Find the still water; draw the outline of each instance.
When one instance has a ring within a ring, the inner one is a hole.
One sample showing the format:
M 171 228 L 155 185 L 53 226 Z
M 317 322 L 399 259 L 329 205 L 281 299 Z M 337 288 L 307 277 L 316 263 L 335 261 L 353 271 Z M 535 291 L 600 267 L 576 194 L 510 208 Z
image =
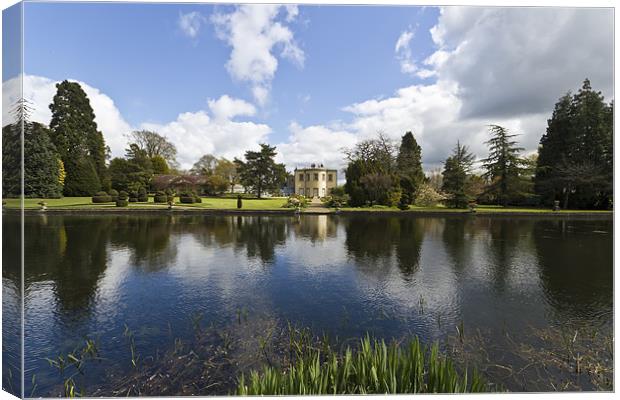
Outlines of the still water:
M 231 326 L 242 310 L 247 317 L 289 322 L 344 339 L 370 334 L 386 338 L 403 338 L 414 333 L 427 343 L 453 335 L 459 325 L 467 332 L 479 330 L 491 345 L 503 332 L 521 333 L 527 342 L 527 329 L 588 327 L 605 333 L 613 330 L 613 245 L 611 220 L 489 217 L 301 216 L 224 216 L 140 215 L 70 216 L 34 215 L 25 217 L 25 395 L 57 394 L 63 380 L 46 359 L 70 352 L 90 337 L 97 340 L 101 359 L 83 377 L 88 394 L 112 376 L 121 376 L 131 369 L 125 327 L 135 332 L 136 350 L 143 359 L 170 345 L 171 337 L 190 337 L 192 316 L 200 315 L 204 324 Z M 17 216 L 3 215 L 3 282 L 5 379 L 12 364 L 15 369 L 19 345 L 13 327 L 19 319 L 19 220 Z

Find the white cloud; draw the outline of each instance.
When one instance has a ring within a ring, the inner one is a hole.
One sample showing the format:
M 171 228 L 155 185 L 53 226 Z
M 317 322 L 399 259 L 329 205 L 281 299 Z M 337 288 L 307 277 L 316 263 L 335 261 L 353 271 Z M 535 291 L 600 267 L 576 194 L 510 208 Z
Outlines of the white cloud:
M 228 120 L 238 116 L 251 116 L 255 115 L 256 111 L 255 107 L 251 104 L 243 100 L 231 98 L 227 95 L 223 95 L 217 100 L 208 99 L 208 103 L 209 107 L 216 119 L 221 120 Z
M 413 38 L 416 33 L 412 30 L 407 30 L 402 32 L 397 41 L 395 46 L 395 50 L 396 58 L 400 61 L 401 72 L 408 74 L 412 74 L 416 72 L 417 68 L 413 59 L 411 50 L 410 46 L 410 42 Z
M 79 83 L 85 92 L 96 115 L 95 120 L 99 129 L 103 134 L 106 142 L 114 156 L 122 156 L 126 147 L 125 134 L 131 131 L 131 127 L 124 119 L 111 98 L 97 89 L 83 82 L 68 79 Z M 31 103 L 33 109 L 31 120 L 49 125 L 51 118 L 51 113 L 49 106 L 56 92 L 55 86 L 58 82 L 45 77 L 30 75 L 25 75 L 23 83 L 23 97 Z M 20 96 L 20 76 L 3 82 L 3 104 L 14 104 Z M 3 107 L 3 124 L 11 118 L 6 114 L 5 107 Z
M 443 7 L 437 24 L 430 31 L 438 50 L 426 60 L 425 64 L 436 72 L 438 79 L 458 82 L 459 94 L 463 101 L 463 117 L 505 117 L 550 111 L 558 98 L 569 90 L 575 90 L 586 77 L 590 78 L 592 85 L 608 97 L 613 91 L 613 10 L 601 8 L 517 8 Z
M 86 93 L 96 116 L 95 121 L 103 134 L 106 144 L 110 146 L 113 157 L 123 157 L 127 146 L 126 134 L 135 128 L 154 130 L 168 138 L 178 149 L 178 161 L 182 168 L 189 168 L 202 154 L 209 153 L 230 158 L 242 156 L 245 150 L 258 148 L 258 142 L 265 142 L 271 130 L 269 126 L 252 122 L 239 122 L 232 120 L 238 116 L 251 116 L 255 114 L 254 106 L 242 100 L 223 95 L 219 99 L 207 101 L 213 118 L 205 111 L 181 113 L 175 121 L 163 124 L 143 123 L 138 127 L 133 127 L 125 120 L 112 99 L 98 89 L 77 80 Z M 25 75 L 24 82 L 24 97 L 31 102 L 33 109 L 31 120 L 49 125 L 51 114 L 49 106 L 56 92 L 55 86 L 57 82 L 45 77 Z M 14 104 L 20 97 L 20 78 L 14 78 L 3 83 L 3 104 L 8 105 Z M 3 107 L 3 121 L 10 121 L 7 107 Z
M 239 122 L 226 119 L 213 119 L 204 111 L 188 112 L 180 114 L 175 121 L 164 124 L 142 123 L 141 129 L 154 130 L 168 138 L 177 147 L 178 153 L 177 160 L 183 168 L 189 168 L 203 155 L 208 153 L 227 158 L 242 157 L 245 151 L 258 149 L 258 143 L 265 142 L 271 129 L 268 125 L 251 122 Z
M 205 19 L 199 12 L 193 11 L 194 12 L 182 13 L 179 14 L 178 24 L 182 32 L 186 35 L 191 38 L 195 38 L 198 34 L 203 23 Z
M 276 47 L 280 49 L 280 56 L 289 60 L 300 67 L 304 66 L 305 54 L 298 46 L 294 38 L 293 32 L 283 23 L 293 21 L 297 15 L 298 11 L 297 7 L 274 5 L 242 5 L 235 8 L 233 12 L 226 14 L 217 13 L 211 16 L 211 20 L 215 26 L 217 36 L 232 48 L 229 60 L 226 65 L 228 72 L 234 79 L 251 83 L 253 96 L 260 105 L 264 105 L 267 101 L 272 82 L 278 67 L 278 60 L 273 53 Z M 286 15 L 283 22 L 280 16 L 281 9 L 285 11 Z

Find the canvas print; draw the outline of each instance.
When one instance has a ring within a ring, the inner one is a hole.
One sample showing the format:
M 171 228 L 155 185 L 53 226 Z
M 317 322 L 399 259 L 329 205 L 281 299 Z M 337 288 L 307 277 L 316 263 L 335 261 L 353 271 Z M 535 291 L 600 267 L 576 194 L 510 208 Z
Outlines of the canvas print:
M 550 392 L 614 392 L 613 210 L 614 7 L 566 7 L 197 3 L 22 1 L 2 10 L 2 389 L 16 397 L 218 396 Z

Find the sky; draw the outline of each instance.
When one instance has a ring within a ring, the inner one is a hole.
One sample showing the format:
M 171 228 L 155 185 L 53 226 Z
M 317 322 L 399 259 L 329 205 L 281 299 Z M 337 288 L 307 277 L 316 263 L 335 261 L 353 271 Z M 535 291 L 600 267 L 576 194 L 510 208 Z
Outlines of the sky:
M 277 161 L 285 163 L 288 170 L 314 162 L 341 169 L 346 164 L 341 150 L 381 132 L 396 141 L 411 130 L 421 147 L 424 170 L 438 168 L 460 140 L 479 158 L 485 157 L 489 124 L 501 124 L 519 135 L 519 141 L 528 154 L 535 151 L 557 99 L 569 91 L 577 91 L 586 77 L 610 102 L 613 92 L 613 10 L 609 8 L 542 8 L 371 6 L 149 4 L 139 3 L 56 3 L 32 2 L 24 4 L 24 95 L 34 106 L 32 119 L 48 125 L 51 115 L 49 109 L 56 83 L 65 79 L 80 82 L 91 102 L 98 125 L 114 156 L 123 156 L 129 131 L 139 129 L 156 130 L 177 146 L 179 166 L 187 169 L 205 153 L 232 159 L 265 143 L 277 146 Z M 19 95 L 20 69 L 17 63 L 6 62 L 17 27 L 8 9 L 4 11 L 3 105 L 12 104 Z M 3 124 L 10 119 L 3 107 Z

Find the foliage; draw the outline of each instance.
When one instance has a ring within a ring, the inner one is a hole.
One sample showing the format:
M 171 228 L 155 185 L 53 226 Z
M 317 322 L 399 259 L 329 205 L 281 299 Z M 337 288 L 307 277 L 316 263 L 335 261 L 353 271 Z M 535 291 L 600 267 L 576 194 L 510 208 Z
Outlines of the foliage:
M 486 384 L 476 371 L 469 377 L 466 371 L 460 375 L 449 358 L 440 355 L 437 344 L 433 345 L 429 352 L 417 337 L 401 347 L 396 341 L 386 345 L 385 341 L 371 340 L 367 335 L 361 342 L 359 348 L 355 351 L 348 347 L 341 355 L 328 348 L 322 350 L 311 347 L 298 350 L 296 359 L 285 368 L 266 367 L 260 372 L 255 370 L 251 371 L 246 382 L 245 374 L 241 376 L 237 389 L 237 395 L 254 395 L 383 394 L 414 393 L 450 393 L 481 392 L 486 390 Z
M 338 186 L 333 188 L 329 196 L 327 196 L 324 202 L 327 207 L 334 208 L 338 208 L 343 207 L 347 205 L 349 201 L 349 195 L 345 191 L 343 186 Z
M 23 193 L 25 197 L 33 197 L 56 198 L 62 195 L 62 176 L 55 148 L 51 141 L 49 129 L 39 123 L 29 121 L 30 109 L 26 101 L 22 99 L 18 101 L 11 112 L 16 122 L 2 127 L 3 169 L 3 193 L 5 197 L 20 196 L 22 192 L 22 127 L 23 129 L 23 149 L 24 153 L 23 166 L 24 170 Z
M 418 189 L 416 198 L 414 204 L 419 207 L 434 207 L 448 198 L 445 195 L 437 191 L 432 184 L 428 183 L 423 183 Z
M 119 194 L 119 192 L 118 191 L 114 189 L 110 189 L 108 192 L 108 193 L 110 196 L 112 201 L 114 201 L 118 200 Z
M 64 194 L 67 196 L 91 196 L 95 193 L 100 190 L 101 186 L 93 161 L 89 158 L 69 158 L 65 163 L 67 174 L 64 187 Z
M 151 181 L 153 174 L 153 168 L 151 158 L 148 157 L 145 151 L 139 148 L 138 145 L 132 143 L 126 151 L 126 158 L 115 158 L 110 161 L 109 171 L 113 188 L 117 190 L 129 190 L 129 188 L 136 185 L 144 187 L 148 187 Z
M 404 200 L 409 201 L 408 205 L 414 201 L 418 188 L 425 180 L 425 176 L 422 168 L 421 157 L 421 149 L 411 132 L 407 132 L 402 136 L 401 143 L 396 160 L 396 165 L 400 178 L 400 185 L 405 195 Z
M 223 177 L 227 180 L 231 193 L 233 190 L 235 185 L 239 183 L 239 175 L 235 163 L 225 158 L 220 158 L 215 168 L 214 173 L 217 176 Z
M 105 163 L 107 154 L 109 150 L 105 145 L 102 133 L 98 131 L 94 113 L 86 94 L 78 83 L 66 80 L 56 85 L 57 91 L 50 106 L 52 116 L 50 124 L 51 136 L 52 141 L 65 167 L 67 174 L 63 192 L 68 196 L 74 196 L 87 193 L 91 194 L 109 184 L 109 179 Z M 95 171 L 96 179 L 91 176 L 85 177 L 79 176 L 83 172 L 90 169 L 86 164 L 92 164 Z M 94 182 L 97 182 L 97 187 L 92 191 Z M 76 161 L 83 158 L 89 162 Z
M 160 158 L 166 162 L 166 166 L 173 165 L 176 163 L 176 158 L 177 150 L 174 144 L 170 143 L 167 138 L 153 131 L 143 130 L 139 130 L 129 133 L 129 141 L 136 145 L 138 149 L 142 151 L 149 159 Z M 166 172 L 155 172 L 158 173 L 168 173 Z M 161 164 L 156 167 L 160 168 Z
M 154 197 L 154 202 L 157 203 L 167 203 L 168 201 L 168 197 L 164 191 L 157 191 Z
M 305 208 L 309 205 L 309 201 L 305 196 L 296 194 L 292 194 L 287 198 L 287 202 L 282 206 L 285 208 Z
M 402 192 L 400 199 L 398 203 L 398 208 L 403 211 L 406 210 L 410 209 L 410 200 L 409 196 L 406 192 Z
M 139 202 L 148 202 L 148 195 L 146 190 L 142 185 L 138 190 L 137 194 L 139 195 L 137 197 Z
M 128 193 L 122 190 L 119 193 L 118 198 L 116 202 L 116 206 L 119 207 L 127 207 L 128 205 Z
M 348 164 L 345 173 L 346 178 L 345 191 L 350 197 L 349 202 L 351 206 L 361 206 L 367 204 L 387 204 L 391 201 L 388 191 L 394 186 L 399 186 L 399 178 L 396 173 L 396 148 L 383 134 L 379 134 L 377 138 L 361 141 L 354 148 L 345 150 L 345 155 L 348 160 Z
M 245 161 L 235 158 L 234 162 L 236 166 L 241 184 L 254 193 L 260 198 L 265 191 L 272 191 L 277 189 L 284 184 L 286 177 L 286 172 L 284 164 L 279 164 L 274 161 L 276 154 L 276 147 L 265 144 L 260 144 L 261 151 L 246 151 L 245 156 Z
M 104 191 L 100 191 L 95 194 L 92 198 L 92 202 L 95 203 L 104 203 L 113 202 L 112 198 L 109 194 Z
M 153 172 L 153 174 L 168 174 L 170 173 L 170 169 L 168 164 L 165 159 L 161 156 L 157 155 L 150 158 Z
M 190 170 L 190 174 L 197 175 L 209 176 L 214 174 L 218 161 L 217 157 L 213 155 L 209 154 L 205 154 L 195 163 Z
M 446 193 L 447 197 L 447 203 L 451 206 L 457 208 L 464 208 L 468 205 L 469 197 L 466 191 L 467 180 L 473 164 L 474 156 L 469 151 L 467 147 L 462 145 L 457 140 L 457 144 L 451 156 L 447 158 L 444 164 L 442 191 Z
M 554 200 L 561 200 L 564 208 L 594 208 L 605 209 L 611 207 L 613 194 L 613 102 L 606 104 L 600 92 L 596 92 L 591 88 L 590 81 L 586 79 L 577 94 L 571 96 L 570 92 L 559 99 L 548 122 L 546 132 L 540 140 L 539 155 L 536 167 L 534 188 L 544 204 L 551 205 Z
M 491 184 L 486 188 L 486 193 L 491 194 L 497 201 L 497 203 L 505 206 L 510 203 L 514 203 L 514 199 L 524 195 L 523 189 L 523 182 L 522 170 L 525 162 L 520 158 L 520 153 L 524 148 L 518 147 L 516 141 L 512 139 L 518 135 L 510 134 L 507 129 L 498 125 L 489 125 L 490 133 L 492 137 L 486 143 L 489 147 L 489 156 L 482 160 L 483 167 L 486 171 L 482 176 Z
M 206 179 L 205 191 L 209 194 L 219 194 L 225 192 L 229 187 L 229 181 L 225 177 L 218 175 L 210 175 Z

